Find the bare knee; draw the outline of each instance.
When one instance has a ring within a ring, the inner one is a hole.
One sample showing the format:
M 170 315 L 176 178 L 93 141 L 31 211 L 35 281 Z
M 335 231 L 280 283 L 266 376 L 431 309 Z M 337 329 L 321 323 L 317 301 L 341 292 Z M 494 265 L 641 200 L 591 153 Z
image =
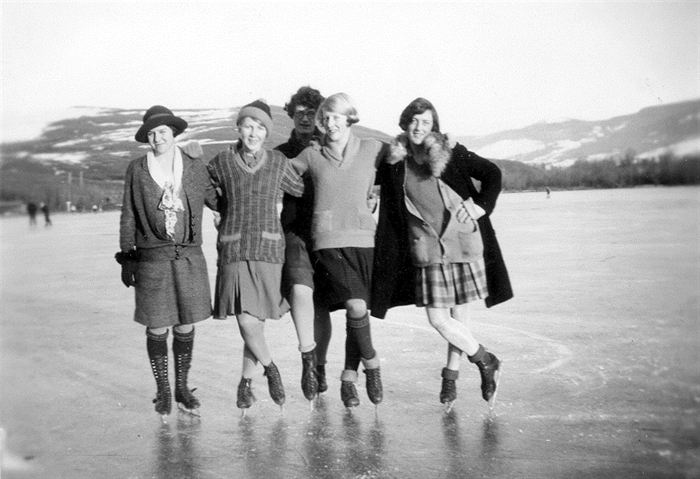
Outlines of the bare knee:
M 367 313 L 367 306 L 365 301 L 361 299 L 351 299 L 347 300 L 345 304 L 348 316 L 354 318 L 359 318 L 364 317 Z

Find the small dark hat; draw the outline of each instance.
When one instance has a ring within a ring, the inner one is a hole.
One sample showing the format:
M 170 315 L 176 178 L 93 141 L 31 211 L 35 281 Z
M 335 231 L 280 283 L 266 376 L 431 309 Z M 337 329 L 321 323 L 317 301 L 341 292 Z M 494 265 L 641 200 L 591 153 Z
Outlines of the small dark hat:
M 168 125 L 173 127 L 176 129 L 174 136 L 177 136 L 187 128 L 188 124 L 185 120 L 174 115 L 170 109 L 160 105 L 155 105 L 147 110 L 143 117 L 143 125 L 140 127 L 135 136 L 136 141 L 143 143 L 148 143 L 148 132 L 154 128 L 163 125 Z

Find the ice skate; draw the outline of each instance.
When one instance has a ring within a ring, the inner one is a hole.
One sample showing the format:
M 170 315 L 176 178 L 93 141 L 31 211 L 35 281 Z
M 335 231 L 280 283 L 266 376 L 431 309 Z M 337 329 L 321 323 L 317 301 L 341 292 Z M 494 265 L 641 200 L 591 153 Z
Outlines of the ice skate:
M 316 369 L 318 384 L 318 394 L 323 393 L 327 391 L 328 387 L 326 377 L 325 364 L 321 365 L 317 364 Z
M 383 401 L 383 390 L 380 371 L 379 360 L 378 356 L 376 356 L 370 360 L 361 359 L 365 368 L 364 372 L 366 375 L 366 387 L 368 396 L 371 402 L 376 406 Z
M 318 395 L 319 384 L 317 376 L 315 349 L 301 354 L 302 358 L 302 371 L 301 386 L 304 396 L 309 402 L 311 411 L 313 408 L 313 399 Z
M 256 400 L 251 388 L 252 379 L 242 378 L 239 383 L 237 391 L 237 402 L 236 404 L 239 409 L 241 409 L 241 417 L 245 417 L 248 410 L 253 404 Z
M 270 395 L 274 402 L 280 406 L 281 413 L 283 413 L 283 407 L 286 398 L 281 376 L 277 367 L 272 361 L 268 366 L 264 366 L 264 374 L 268 380 L 268 387 Z
M 479 349 L 475 355 L 468 357 L 470 361 L 476 364 L 479 369 L 481 377 L 481 387 L 483 399 L 488 402 L 490 410 L 493 410 L 498 386 L 500 378 L 501 366 L 501 362 L 494 354 L 487 351 L 480 344 Z
M 348 370 L 344 370 L 341 375 L 341 399 L 345 407 L 350 411 L 352 407 L 356 407 L 361 403 L 354 383 L 357 381 L 358 375 L 357 371 Z
M 156 396 L 152 401 L 155 405 L 155 410 L 161 417 L 162 423 L 167 423 L 166 418 L 171 413 L 172 405 L 172 398 L 170 386 L 168 378 L 168 370 L 167 331 L 163 334 L 157 335 L 147 330 L 147 350 L 151 367 L 156 383 L 157 389 Z
M 440 393 L 440 402 L 445 404 L 445 413 L 449 413 L 451 410 L 457 398 L 456 380 L 458 379 L 459 371 L 451 370 L 447 368 L 443 368 L 442 373 L 442 385 Z
M 195 416 L 200 417 L 199 408 L 201 403 L 192 393 L 196 388 L 190 390 L 188 386 L 188 374 L 191 364 L 195 330 L 188 333 L 181 333 L 176 330 L 174 332 L 173 351 L 175 363 L 175 373 L 176 377 L 175 392 L 175 400 L 179 409 L 188 414 Z

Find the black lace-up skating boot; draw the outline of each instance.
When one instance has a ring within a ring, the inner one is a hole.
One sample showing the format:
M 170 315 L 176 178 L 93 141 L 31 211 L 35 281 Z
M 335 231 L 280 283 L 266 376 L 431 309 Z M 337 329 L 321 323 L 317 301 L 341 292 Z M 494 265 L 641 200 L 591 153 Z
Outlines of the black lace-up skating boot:
M 191 365 L 193 345 L 195 332 L 194 329 L 189 333 L 180 333 L 174 330 L 173 352 L 175 363 L 176 382 L 175 389 L 175 400 L 179 407 L 186 412 L 194 415 L 199 416 L 199 412 L 200 402 L 192 393 L 195 389 L 190 390 L 188 386 L 188 373 Z
M 167 343 L 168 331 L 160 335 L 154 334 L 147 330 L 147 349 L 152 371 L 156 382 L 157 388 L 156 398 L 152 400 L 155 405 L 155 411 L 160 415 L 165 423 L 165 417 L 171 413 L 172 405 L 171 391 L 168 378 L 168 354 Z

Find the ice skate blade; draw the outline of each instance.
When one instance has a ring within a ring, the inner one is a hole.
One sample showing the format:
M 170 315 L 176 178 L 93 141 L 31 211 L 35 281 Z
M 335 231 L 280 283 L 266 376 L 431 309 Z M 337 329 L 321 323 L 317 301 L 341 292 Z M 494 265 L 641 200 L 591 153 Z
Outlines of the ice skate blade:
M 496 386 L 494 393 L 488 402 L 489 408 L 492 414 L 494 413 L 494 409 L 496 401 L 496 397 L 498 392 L 503 366 L 503 362 L 501 361 L 499 368 L 496 372 L 495 376 L 495 380 Z
M 162 425 L 163 424 L 167 424 L 167 416 L 169 416 L 165 414 L 161 414 L 160 417 Z
M 444 410 L 445 414 L 449 414 L 451 411 L 453 407 L 456 400 L 452 400 L 454 401 L 450 401 L 443 404 L 445 404 L 445 408 Z
M 201 415 L 198 409 L 199 408 L 195 408 L 189 409 L 183 404 L 182 403 L 178 403 L 178 409 L 184 413 L 191 416 L 197 417 L 201 417 Z

